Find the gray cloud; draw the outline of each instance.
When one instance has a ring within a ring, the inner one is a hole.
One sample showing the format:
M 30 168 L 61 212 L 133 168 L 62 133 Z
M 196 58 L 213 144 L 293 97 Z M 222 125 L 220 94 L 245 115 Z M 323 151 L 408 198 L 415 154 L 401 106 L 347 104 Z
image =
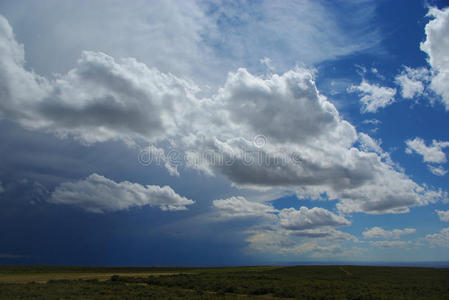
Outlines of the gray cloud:
M 272 206 L 260 203 L 249 201 L 245 199 L 245 197 L 238 196 L 225 199 L 213 200 L 213 207 L 217 209 L 220 215 L 225 218 L 248 217 L 273 217 L 272 213 L 278 211 L 272 207 Z
M 244 69 L 240 69 L 235 73 L 230 75 L 218 99 L 223 101 L 232 121 L 243 126 L 248 126 L 252 132 L 258 132 L 272 141 L 285 142 L 303 142 L 314 136 L 319 136 L 333 127 L 341 125 L 338 118 L 338 113 L 333 105 L 320 96 L 314 84 L 311 73 L 299 70 L 295 72 L 291 71 L 281 76 L 274 76 L 266 80 L 253 76 Z
M 427 146 L 422 138 L 416 137 L 411 140 L 407 140 L 406 143 L 407 147 L 406 152 L 410 154 L 415 152 L 423 157 L 423 162 L 438 163 L 444 163 L 447 161 L 446 154 L 441 150 L 444 148 L 449 147 L 449 142 L 433 140 L 432 145 Z
M 185 210 L 187 205 L 192 205 L 194 201 L 181 196 L 176 193 L 168 186 L 161 187 L 154 185 L 142 185 L 126 181 L 117 183 L 103 176 L 96 174 L 92 174 L 85 179 L 72 182 L 65 182 L 56 187 L 49 200 L 50 203 L 59 204 L 65 204 L 78 206 L 90 212 L 97 213 L 125 210 L 133 207 L 148 206 L 156 206 L 163 210 Z
M 222 174 L 238 186 L 254 189 L 291 189 L 301 198 L 318 198 L 325 193 L 329 199 L 339 199 L 338 209 L 343 212 L 363 211 L 368 213 L 405 212 L 411 207 L 437 201 L 445 195 L 442 191 L 434 191 L 420 186 L 391 164 L 386 154 L 366 135 L 359 135 L 350 123 L 342 119 L 334 105 L 318 91 L 310 71 L 299 68 L 280 75 L 255 76 L 243 69 L 230 73 L 225 84 L 213 96 L 201 98 L 197 95 L 198 87 L 190 81 L 148 67 L 132 58 L 118 60 L 99 52 L 84 52 L 76 67 L 66 74 L 47 79 L 24 69 L 24 48 L 15 41 L 11 28 L 4 18 L 0 18 L 1 60 L 0 75 L 3 79 L 0 86 L 0 117 L 19 123 L 26 128 L 52 132 L 61 137 L 70 136 L 86 144 L 118 139 L 130 145 L 145 141 L 160 150 L 158 143 L 168 144 L 187 158 L 187 167 L 199 170 L 211 175 Z M 209 156 L 203 157 L 206 152 L 216 154 L 233 163 L 218 163 Z M 261 146 L 254 143 L 254 136 L 262 135 L 266 142 Z M 371 146 L 359 149 L 354 146 L 361 136 L 363 146 L 369 141 Z M 171 174 L 179 174 L 175 165 L 165 163 Z
M 351 224 L 351 222 L 343 217 L 342 216 L 338 216 L 329 211 L 325 209 L 316 207 L 309 209 L 303 206 L 298 210 L 293 208 L 285 209 L 281 210 L 279 214 L 280 220 L 280 224 L 283 228 L 291 230 L 301 230 L 314 229 L 322 227 L 332 227 L 347 226 Z

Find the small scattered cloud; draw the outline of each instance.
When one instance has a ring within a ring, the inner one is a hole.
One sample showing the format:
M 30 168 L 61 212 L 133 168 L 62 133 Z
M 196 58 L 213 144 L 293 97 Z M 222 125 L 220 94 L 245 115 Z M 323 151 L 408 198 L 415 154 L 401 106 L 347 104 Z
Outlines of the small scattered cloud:
M 443 166 L 439 165 L 435 166 L 430 164 L 443 164 L 447 162 L 446 154 L 443 150 L 444 148 L 449 147 L 449 142 L 445 141 L 439 141 L 433 140 L 431 145 L 427 146 L 424 140 L 418 137 L 413 138 L 415 139 L 408 140 L 405 142 L 407 146 L 405 151 L 409 154 L 416 153 L 423 157 L 423 162 L 432 163 L 427 165 L 430 172 L 438 176 L 443 176 L 448 172 Z
M 94 173 L 87 177 L 86 179 L 72 182 L 65 182 L 56 187 L 49 200 L 50 203 L 59 204 L 66 204 L 80 207 L 89 212 L 96 213 L 112 212 L 121 210 L 125 210 L 133 207 L 152 206 L 158 207 L 162 210 L 185 210 L 187 206 L 195 202 L 179 195 L 170 186 L 144 185 L 124 181 L 119 183 L 100 175 Z
M 362 122 L 363 124 L 378 125 L 382 123 L 380 120 L 376 119 L 367 119 Z
M 370 241 L 370 244 L 373 246 L 381 248 L 402 248 L 406 247 L 409 243 L 404 241 L 391 241 L 386 240 L 382 241 Z
M 396 84 L 401 87 L 401 96 L 406 99 L 411 99 L 423 95 L 426 85 L 429 80 L 430 76 L 429 71 L 425 68 L 414 69 L 407 66 L 405 66 L 401 74 L 397 75 L 395 79 Z
M 416 232 L 416 229 L 412 228 L 399 229 L 389 230 L 384 230 L 383 228 L 375 226 L 367 230 L 362 233 L 365 238 L 374 239 L 382 238 L 385 239 L 398 239 L 403 235 L 407 235 L 412 234 Z
M 5 190 L 3 186 L 1 180 L 0 182 L 0 193 L 3 193 Z
M 425 144 L 424 140 L 416 136 L 414 139 L 406 141 L 407 148 L 406 149 L 406 153 L 410 154 L 414 152 L 422 156 L 424 162 L 437 163 L 443 163 L 447 162 L 446 155 L 442 150 L 442 149 L 449 146 L 449 142 L 444 142 L 433 140 L 432 144 L 428 146 Z
M 427 166 L 430 172 L 437 176 L 442 176 L 446 175 L 448 171 L 443 167 L 441 166 L 435 166 L 429 165 Z
M 444 222 L 449 222 L 449 209 L 448 211 L 436 210 L 435 211 L 438 215 L 439 219 Z
M 384 75 L 381 74 L 377 68 L 373 67 L 370 70 L 373 75 L 374 73 L 374 76 L 381 80 L 385 80 L 386 79 Z
M 425 239 L 430 243 L 432 247 L 449 247 L 449 227 L 445 228 L 444 228 L 438 233 L 430 234 L 426 235 Z
M 395 101 L 396 89 L 394 88 L 380 86 L 376 84 L 372 84 L 368 83 L 364 78 L 359 86 L 351 86 L 349 89 L 350 92 L 356 92 L 361 96 L 360 101 L 362 103 L 362 107 L 361 111 L 364 113 L 368 112 L 373 113 L 377 112 L 380 108 L 384 108 L 390 105 Z

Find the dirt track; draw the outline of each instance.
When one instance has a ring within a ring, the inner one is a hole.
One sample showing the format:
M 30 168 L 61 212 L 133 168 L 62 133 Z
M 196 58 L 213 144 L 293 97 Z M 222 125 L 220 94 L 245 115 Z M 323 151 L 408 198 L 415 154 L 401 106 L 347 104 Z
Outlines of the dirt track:
M 30 282 L 45 283 L 51 280 L 61 280 L 65 279 L 69 280 L 86 279 L 97 279 L 101 281 L 108 280 L 111 276 L 115 275 L 131 277 L 138 277 L 157 276 L 172 275 L 181 274 L 178 272 L 160 272 L 138 273 L 122 273 L 118 272 L 116 273 L 47 273 L 13 274 L 0 274 L 0 283 L 25 283 Z

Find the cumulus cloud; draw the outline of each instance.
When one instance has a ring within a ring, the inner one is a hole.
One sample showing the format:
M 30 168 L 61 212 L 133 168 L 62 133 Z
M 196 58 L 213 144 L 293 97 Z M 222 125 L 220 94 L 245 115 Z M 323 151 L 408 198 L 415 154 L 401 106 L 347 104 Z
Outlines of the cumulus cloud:
M 374 238 L 393 239 L 399 239 L 402 235 L 406 235 L 415 233 L 417 229 L 411 228 L 399 229 L 389 230 L 385 230 L 380 227 L 375 226 L 367 230 L 362 233 L 365 238 L 374 239 Z
M 272 207 L 272 206 L 256 202 L 249 201 L 244 197 L 238 196 L 236 197 L 231 197 L 226 199 L 214 200 L 213 203 L 213 207 L 217 209 L 222 217 L 226 218 L 247 217 L 273 217 L 272 213 L 278 211 Z
M 446 83 L 449 82 L 449 55 L 447 50 L 449 47 L 449 39 L 447 38 L 449 35 L 449 7 L 441 10 L 433 7 L 429 9 L 428 16 L 432 18 L 425 27 L 426 39 L 420 46 L 421 50 L 425 52 L 428 56 L 428 62 L 431 68 L 432 74 L 430 88 L 437 94 L 441 96 L 441 100 L 447 110 L 449 110 L 449 85 Z
M 0 86 L 2 98 L 0 117 L 16 121 L 28 128 L 54 132 L 61 136 L 70 135 L 87 144 L 114 139 L 119 139 L 130 143 L 139 138 L 150 140 L 163 136 L 176 128 L 175 111 L 180 108 L 173 103 L 180 98 L 188 103 L 191 89 L 185 82 L 171 75 L 164 74 L 132 59 L 122 59 L 118 62 L 104 53 L 84 51 L 75 69 L 50 81 L 24 69 L 24 48 L 15 41 L 11 29 L 4 18 L 0 18 L 0 37 L 3 41 L 0 53 L 2 60 L 0 71 L 3 79 Z
M 281 227 L 291 230 L 301 230 L 314 229 L 322 227 L 332 227 L 347 226 L 351 224 L 351 222 L 343 217 L 335 214 L 325 209 L 317 207 L 310 209 L 306 207 L 302 206 L 299 210 L 293 208 L 285 209 L 281 210 L 279 214 L 280 222 Z
M 445 222 L 449 222 L 449 209 L 448 211 L 436 210 L 435 210 L 437 213 L 441 221 Z
M 229 74 L 224 86 L 209 97 L 198 97 L 199 88 L 191 81 L 161 72 L 131 58 L 117 60 L 103 53 L 85 51 L 74 69 L 66 74 L 47 79 L 25 69 L 23 47 L 16 42 L 11 28 L 5 18 L 0 18 L 0 98 L 0 118 L 14 121 L 27 128 L 52 132 L 62 137 L 69 136 L 87 144 L 112 140 L 120 140 L 130 144 L 145 142 L 164 157 L 162 144 L 168 145 L 185 157 L 185 165 L 211 175 L 223 175 L 237 186 L 255 189 L 287 189 L 295 191 L 299 198 L 318 198 L 325 194 L 330 200 L 339 200 L 337 207 L 341 212 L 394 213 L 408 212 L 409 207 L 435 202 L 443 194 L 418 185 L 401 171 L 396 169 L 380 151 L 380 145 L 365 135 L 359 135 L 353 125 L 342 118 L 334 105 L 318 91 L 311 71 L 299 68 L 280 74 L 271 74 L 264 77 L 255 76 L 243 68 Z M 171 174 L 179 174 L 177 167 L 169 163 L 164 163 Z M 262 137 L 263 143 L 255 143 L 255 136 Z M 356 148 L 359 138 L 366 147 Z
M 438 233 L 430 234 L 426 235 L 425 239 L 434 247 L 449 247 L 449 226 L 448 228 L 444 228 Z
M 426 68 L 415 69 L 405 66 L 404 71 L 400 74 L 396 76 L 395 81 L 401 88 L 401 93 L 402 97 L 406 99 L 410 99 L 414 98 L 423 94 L 425 89 L 425 85 L 429 79 L 429 72 Z
M 384 108 L 389 105 L 390 105 L 395 101 L 396 89 L 394 88 L 380 86 L 375 84 L 371 84 L 364 80 L 362 80 L 361 84 L 357 86 L 350 86 L 349 91 L 353 92 L 357 92 L 361 96 L 360 101 L 362 104 L 362 112 L 364 113 L 368 112 L 373 113 L 377 112 L 380 108 Z
M 49 200 L 50 203 L 59 204 L 65 204 L 78 206 L 92 213 L 100 213 L 124 210 L 134 207 L 150 206 L 154 206 L 158 207 L 162 210 L 185 210 L 187 206 L 195 202 L 177 194 L 170 186 L 142 185 L 125 181 L 118 183 L 103 176 L 94 173 L 87 177 L 86 179 L 72 182 L 65 182 L 56 187 Z
M 410 154 L 414 152 L 423 156 L 423 162 L 439 163 L 443 163 L 447 162 L 446 155 L 442 150 L 442 149 L 449 146 L 449 142 L 444 142 L 433 140 L 432 145 L 426 146 L 424 140 L 416 136 L 413 140 L 406 140 L 407 147 L 406 152 Z
M 361 151 L 353 146 L 358 138 L 355 128 L 341 117 L 333 104 L 317 91 L 313 78 L 309 72 L 301 69 L 265 78 L 256 77 L 245 70 L 241 69 L 229 76 L 228 81 L 213 100 L 219 105 L 215 121 L 198 129 L 198 136 L 214 138 L 191 139 L 192 144 L 206 152 L 217 153 L 232 164 L 216 164 L 205 159 L 203 164 L 193 166 L 208 173 L 221 173 L 240 186 L 253 188 L 286 187 L 295 189 L 300 197 L 320 197 L 321 193 L 326 193 L 330 199 L 340 199 L 339 209 L 346 212 L 361 211 L 373 213 L 394 212 L 407 212 L 409 206 L 422 205 L 436 199 L 424 189 L 384 161 L 383 156 L 370 151 Z M 253 137 L 262 133 L 268 143 L 260 148 L 254 146 Z
M 313 238 L 324 238 L 328 241 L 344 241 L 349 240 L 358 241 L 355 237 L 350 234 L 336 230 L 335 227 L 347 226 L 351 224 L 350 221 L 323 208 L 316 207 L 309 209 L 303 206 L 298 210 L 291 208 L 278 210 L 269 205 L 257 202 L 249 201 L 244 197 L 239 196 L 226 199 L 214 200 L 213 206 L 223 218 L 229 219 L 233 218 L 266 217 L 270 218 L 272 222 L 270 226 L 274 226 L 273 230 L 281 235 L 286 234 L 298 237 Z

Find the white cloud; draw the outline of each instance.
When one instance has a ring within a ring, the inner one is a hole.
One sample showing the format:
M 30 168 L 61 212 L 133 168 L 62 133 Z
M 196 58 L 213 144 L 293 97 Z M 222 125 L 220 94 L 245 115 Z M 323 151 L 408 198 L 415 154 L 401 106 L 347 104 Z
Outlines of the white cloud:
M 401 88 L 401 94 L 403 98 L 410 99 L 421 95 L 424 93 L 425 85 L 429 80 L 429 72 L 426 68 L 415 69 L 405 66 L 404 71 L 400 74 L 396 76 L 395 81 Z
M 3 186 L 1 181 L 0 184 L 0 193 L 3 193 L 5 191 Z
M 316 207 L 309 209 L 303 206 L 298 210 L 293 208 L 285 209 L 281 210 L 279 214 L 281 228 L 282 227 L 289 230 L 303 230 L 314 229 L 322 227 L 332 227 L 347 226 L 351 224 L 351 222 L 343 217 L 335 214 L 327 210 L 322 208 Z
M 407 242 L 403 241 L 370 241 L 370 244 L 376 247 L 383 248 L 403 248 L 407 246 L 408 244 Z
M 348 2 L 331 8 L 323 3 L 309 0 L 297 1 L 290 0 L 275 2 L 266 0 L 255 3 L 248 1 L 232 2 L 224 1 L 212 2 L 204 1 L 210 12 L 210 16 L 216 25 L 217 31 L 214 36 L 208 36 L 219 50 L 220 58 L 233 67 L 258 65 L 260 58 L 267 57 L 271 59 L 277 70 L 284 71 L 296 64 L 309 66 L 315 63 L 362 50 L 375 48 L 380 40 L 379 32 L 370 23 L 375 13 L 376 1 Z M 357 14 L 358 18 L 340 18 L 350 12 Z
M 238 196 L 236 197 L 231 197 L 226 199 L 214 200 L 212 205 L 218 210 L 220 215 L 225 218 L 252 217 L 273 217 L 272 213 L 278 211 L 272 207 L 268 205 L 256 202 L 249 201 L 244 198 L 246 197 Z
M 446 175 L 448 171 L 444 168 L 441 166 L 435 166 L 429 165 L 427 166 L 431 173 L 432 173 L 437 176 L 442 176 Z
M 449 85 L 447 84 L 449 81 L 449 54 L 447 50 L 449 47 L 449 8 L 447 8 L 440 10 L 434 7 L 429 9 L 428 16 L 432 18 L 425 27 L 426 39 L 420 46 L 422 51 L 426 52 L 428 56 L 428 62 L 431 68 L 432 76 L 430 87 L 440 96 L 442 101 L 445 106 L 446 110 L 449 110 Z
M 406 143 L 407 147 L 406 152 L 410 154 L 414 152 L 423 156 L 423 161 L 433 163 L 443 163 L 447 162 L 446 155 L 442 150 L 442 149 L 449 146 L 449 142 L 445 142 L 433 140 L 431 146 L 426 146 L 424 140 L 416 136 L 413 140 L 407 140 Z
M 376 119 L 367 119 L 362 122 L 364 124 L 378 125 L 382 123 L 380 120 Z
M 380 145 L 381 145 L 381 140 L 376 140 L 372 138 L 368 135 L 364 133 L 359 133 L 359 141 L 361 145 L 361 149 L 367 152 L 374 152 L 380 154 L 384 153 L 383 152 L 383 151 Z
M 449 209 L 448 211 L 436 210 L 435 210 L 437 213 L 441 221 L 445 222 L 449 222 Z
M 87 144 L 111 140 L 121 140 L 129 144 L 144 142 L 150 144 L 156 150 L 167 144 L 186 158 L 186 166 L 213 175 L 223 175 L 238 187 L 293 191 L 301 198 L 319 198 L 324 194 L 330 199 L 339 201 L 337 207 L 341 212 L 394 213 L 408 212 L 409 207 L 435 202 L 443 193 L 420 186 L 391 164 L 387 158 L 367 135 L 358 135 L 353 125 L 343 119 L 334 105 L 317 90 L 311 71 L 298 68 L 280 75 L 276 74 L 259 77 L 242 68 L 230 74 L 222 88 L 209 97 L 198 97 L 198 88 L 194 83 L 149 67 L 131 58 L 117 60 L 100 52 L 84 52 L 76 67 L 66 74 L 48 80 L 24 69 L 24 48 L 15 41 L 11 28 L 4 18 L 0 18 L 0 75 L 3 79 L 0 83 L 0 117 L 20 123 L 27 128 L 52 132 L 60 136 L 71 136 Z M 171 174 L 179 174 L 177 167 L 165 159 L 164 163 Z M 262 136 L 265 142 L 261 147 L 254 143 L 254 136 Z M 360 138 L 365 146 L 360 149 L 355 146 Z
M 361 84 L 357 86 L 352 86 L 348 91 L 357 92 L 361 95 L 360 101 L 362 104 L 362 112 L 364 113 L 368 112 L 373 113 L 377 112 L 379 108 L 384 108 L 389 105 L 390 105 L 395 101 L 396 89 L 388 87 L 383 87 L 375 84 L 371 84 L 364 80 L 362 80 Z
M 156 206 L 163 210 L 185 210 L 187 205 L 192 205 L 194 201 L 181 196 L 176 193 L 168 186 L 161 187 L 154 185 L 142 185 L 125 181 L 117 183 L 103 176 L 96 174 L 92 174 L 85 179 L 72 182 L 65 182 L 56 187 L 50 198 L 49 202 L 56 204 L 66 204 L 78 206 L 90 212 L 97 213 L 109 212 L 129 209 L 133 207 L 150 206 Z
M 399 239 L 402 235 L 406 235 L 415 233 L 417 229 L 411 228 L 399 229 L 389 230 L 385 230 L 381 228 L 376 226 L 371 228 L 367 230 L 362 233 L 365 238 L 369 238 L 371 239 L 375 238 L 392 239 Z
M 439 233 L 431 234 L 426 235 L 425 239 L 434 247 L 449 247 L 449 227 L 447 228 L 443 228 Z

